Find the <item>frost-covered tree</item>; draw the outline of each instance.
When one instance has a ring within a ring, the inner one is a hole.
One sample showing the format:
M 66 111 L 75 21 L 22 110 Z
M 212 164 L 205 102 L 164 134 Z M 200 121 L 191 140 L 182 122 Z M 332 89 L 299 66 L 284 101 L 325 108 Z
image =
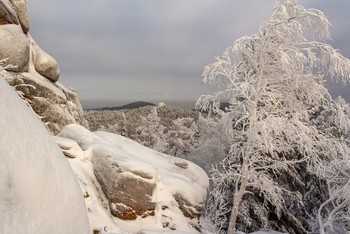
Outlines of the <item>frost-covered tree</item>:
M 235 233 L 237 226 L 250 230 L 260 228 L 279 228 L 278 222 L 283 223 L 281 229 L 290 233 L 306 233 L 310 228 L 324 233 L 332 231 L 334 227 L 345 230 L 349 220 L 350 199 L 346 195 L 349 191 L 349 157 L 350 153 L 348 131 L 350 124 L 346 110 L 347 104 L 333 101 L 325 86 L 323 80 L 327 77 L 347 82 L 350 78 L 350 61 L 324 41 L 330 38 L 329 28 L 330 24 L 325 15 L 317 9 L 306 9 L 292 0 L 277 0 L 276 4 L 271 16 L 256 34 L 239 38 L 212 64 L 205 67 L 203 74 L 205 83 L 225 87 L 222 91 L 200 97 L 196 107 L 218 111 L 217 102 L 221 99 L 230 99 L 230 106 L 228 112 L 223 114 L 228 126 L 233 129 L 230 135 L 230 148 L 225 158 L 213 168 L 211 176 L 212 182 L 212 189 L 209 193 L 208 207 L 209 219 L 216 224 L 217 232 Z M 317 211 L 305 206 L 305 198 L 311 192 L 319 194 L 321 200 Z M 213 215 L 210 209 L 217 210 Z M 311 224 L 314 219 L 317 225 Z
M 196 124 L 198 120 L 198 114 L 197 112 L 176 107 L 168 107 L 164 103 L 157 106 L 148 106 L 134 109 L 112 110 L 91 110 L 85 111 L 84 116 L 88 123 L 90 131 L 100 130 L 123 135 L 157 151 L 179 157 L 186 157 L 189 153 L 195 144 L 196 136 L 198 130 Z
M 197 130 L 197 126 L 193 118 L 188 117 L 186 118 L 181 118 L 175 119 L 165 133 L 165 138 L 166 138 L 169 145 L 169 149 L 168 149 L 167 153 L 174 156 L 178 156 L 183 157 L 189 153 L 192 147 L 195 143 L 195 137 Z
M 161 118 L 159 115 L 159 111 L 163 111 L 164 107 L 160 106 L 154 108 L 150 114 L 145 117 L 141 116 L 141 120 L 140 125 L 136 130 L 137 136 L 133 137 L 140 143 L 157 151 L 179 157 L 187 158 L 186 157 L 194 144 L 195 137 L 197 130 L 197 126 L 195 122 L 194 118 L 189 117 L 170 118 Z
M 146 146 L 158 151 L 163 152 L 167 150 L 168 148 L 168 144 L 165 138 L 164 133 L 165 128 L 160 122 L 160 117 L 158 116 L 158 112 L 156 107 L 154 107 L 151 113 L 145 117 L 141 116 L 141 121 L 140 126 L 136 128 L 136 132 L 138 136 L 137 138 L 138 142 Z
M 221 119 L 217 116 L 212 116 L 212 115 L 205 117 L 199 114 L 199 118 L 196 123 L 197 127 L 197 133 L 192 136 L 192 141 L 190 151 L 186 158 L 190 160 L 200 166 L 208 173 L 213 165 L 222 160 L 225 156 L 228 149 L 230 136 L 232 132 L 232 128 L 227 128 L 227 124 Z

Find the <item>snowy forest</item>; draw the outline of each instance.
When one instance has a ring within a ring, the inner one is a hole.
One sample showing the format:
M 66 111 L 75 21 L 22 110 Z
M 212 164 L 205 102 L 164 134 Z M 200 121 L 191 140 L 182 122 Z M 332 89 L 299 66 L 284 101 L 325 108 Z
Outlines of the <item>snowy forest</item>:
M 137 108 L 116 110 L 82 110 L 75 90 L 69 89 L 58 83 L 59 70 L 53 75 L 40 67 L 44 61 L 51 60 L 50 68 L 57 66 L 55 61 L 39 48 L 29 34 L 30 57 L 24 70 L 17 71 L 16 60 L 0 59 L 1 131 L 7 134 L 0 138 L 0 156 L 4 162 L 0 167 L 0 200 L 5 201 L 0 204 L 0 233 L 110 233 L 194 233 L 215 234 L 276 233 L 305 234 L 309 233 L 332 234 L 350 234 L 350 105 L 341 97 L 334 99 L 325 86 L 326 80 L 342 82 L 346 86 L 350 81 L 350 60 L 330 45 L 330 23 L 324 13 L 316 9 L 307 9 L 293 0 L 277 0 L 271 15 L 254 34 L 239 38 L 209 65 L 205 66 L 202 74 L 204 83 L 218 88 L 216 92 L 198 97 L 195 110 L 172 107 L 162 103 Z M 18 30 L 27 35 L 24 16 L 18 13 L 16 17 L 7 20 L 18 24 Z M 13 95 L 2 78 L 19 94 Z M 16 190 L 23 190 L 28 196 L 17 195 Z M 19 9 L 18 1 L 10 1 Z M 18 166 L 17 161 L 28 163 Z M 35 167 L 37 158 L 41 163 Z M 14 144 L 20 138 L 22 143 Z M 36 205 L 39 198 L 42 205 Z
M 200 97 L 197 103 L 197 110 L 208 111 L 204 113 L 164 114 L 169 107 L 162 105 L 156 107 L 140 108 L 137 114 L 119 111 L 89 111 L 85 113 L 90 125 L 97 129 L 122 134 L 158 151 L 195 162 L 206 170 L 211 180 L 205 213 L 205 217 L 214 233 L 233 233 L 237 230 L 248 232 L 264 228 L 291 233 L 346 233 L 349 229 L 350 187 L 349 179 L 350 167 L 348 130 L 349 126 L 349 105 L 341 98 L 333 100 L 324 85 L 326 79 L 339 80 L 347 84 L 350 78 L 350 61 L 324 41 L 330 39 L 329 30 L 330 23 L 322 12 L 314 9 L 306 9 L 292 1 L 278 1 L 270 19 L 253 35 L 240 38 L 231 46 L 212 64 L 206 66 L 203 75 L 205 83 L 224 87 L 220 92 Z M 229 107 L 224 110 L 219 110 L 220 100 L 229 100 Z M 106 125 L 100 121 L 112 119 L 117 122 Z M 131 116 L 138 116 L 139 120 L 135 121 Z M 167 113 L 178 113 L 175 109 Z

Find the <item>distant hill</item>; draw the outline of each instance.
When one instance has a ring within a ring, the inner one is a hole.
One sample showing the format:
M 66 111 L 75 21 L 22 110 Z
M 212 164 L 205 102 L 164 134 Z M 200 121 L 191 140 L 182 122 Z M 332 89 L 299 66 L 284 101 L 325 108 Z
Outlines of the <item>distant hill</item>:
M 136 109 L 141 107 L 150 106 L 156 106 L 155 104 L 147 102 L 142 101 L 139 101 L 131 103 L 121 106 L 111 107 L 107 107 L 91 109 L 89 110 L 117 110 L 132 109 Z
M 138 109 L 138 108 L 150 106 L 151 107 L 157 106 L 156 104 L 148 102 L 140 101 L 136 101 L 138 102 L 133 102 L 122 106 L 108 107 L 97 108 L 93 108 L 83 109 L 86 111 L 92 110 L 103 111 L 107 111 L 127 110 Z M 229 102 L 221 102 L 220 105 L 220 109 L 224 111 L 229 107 Z M 198 110 L 200 111 L 198 112 L 207 113 L 207 111 Z M 182 109 L 184 108 L 178 107 Z M 191 111 L 195 111 L 194 109 Z
M 90 131 L 105 130 L 111 127 L 109 126 L 125 125 L 124 127 L 126 130 L 126 136 L 132 138 L 131 136 L 135 134 L 137 126 L 142 126 L 143 122 L 143 117 L 146 118 L 156 109 L 160 124 L 167 128 L 172 125 L 174 120 L 181 118 L 193 118 L 195 122 L 198 120 L 198 112 L 191 110 L 178 107 L 174 107 L 165 105 L 158 105 L 150 104 L 138 108 L 131 103 L 125 106 L 129 106 L 129 108 L 119 107 L 121 109 L 92 109 L 84 111 L 84 117 L 89 124 Z M 113 132 L 119 134 L 121 132 Z

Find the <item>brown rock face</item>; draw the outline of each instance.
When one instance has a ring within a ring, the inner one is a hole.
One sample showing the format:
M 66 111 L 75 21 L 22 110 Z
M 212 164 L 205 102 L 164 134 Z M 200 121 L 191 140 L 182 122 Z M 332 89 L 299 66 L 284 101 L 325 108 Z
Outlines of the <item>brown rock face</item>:
M 8 23 L 5 17 L 1 17 L 0 15 L 0 25 L 3 25 Z
M 154 215 L 156 206 L 151 200 L 152 194 L 155 187 L 155 184 L 150 183 L 142 179 L 138 179 L 138 178 L 121 175 L 116 183 L 115 188 L 115 192 L 110 196 L 109 201 L 110 206 L 112 215 L 119 218 L 123 220 L 135 220 L 138 216 L 145 217 Z
M 121 168 L 110 156 L 106 156 L 94 156 L 93 160 L 94 166 L 94 171 L 97 179 L 105 195 L 109 201 L 109 204 L 112 215 L 123 220 L 134 220 L 139 216 L 143 218 L 155 215 L 156 204 L 152 200 L 152 195 L 155 188 L 156 184 L 152 176 L 143 172 L 134 172 L 125 168 Z

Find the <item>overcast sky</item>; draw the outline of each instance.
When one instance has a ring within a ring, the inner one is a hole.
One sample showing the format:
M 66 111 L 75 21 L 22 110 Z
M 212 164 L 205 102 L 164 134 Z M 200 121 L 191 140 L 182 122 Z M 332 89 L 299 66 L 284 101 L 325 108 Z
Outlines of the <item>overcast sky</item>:
M 80 99 L 84 107 L 111 106 L 142 100 L 156 103 L 162 101 L 170 104 L 182 102 L 194 102 L 202 94 L 210 93 L 212 89 L 202 83 L 201 73 L 204 66 L 214 61 L 214 57 L 219 55 L 239 37 L 255 33 L 260 25 L 269 17 L 276 0 L 88 0 L 28 0 L 27 5 L 31 26 L 30 33 L 39 45 L 58 61 L 61 71 L 60 82 L 66 86 L 76 88 Z M 340 49 L 345 56 L 350 57 L 350 0 L 304 0 L 299 2 L 305 6 L 322 10 L 328 17 L 333 26 L 331 30 L 333 47 Z M 349 87 L 333 86 L 329 88 L 331 93 L 338 94 L 350 99 Z

